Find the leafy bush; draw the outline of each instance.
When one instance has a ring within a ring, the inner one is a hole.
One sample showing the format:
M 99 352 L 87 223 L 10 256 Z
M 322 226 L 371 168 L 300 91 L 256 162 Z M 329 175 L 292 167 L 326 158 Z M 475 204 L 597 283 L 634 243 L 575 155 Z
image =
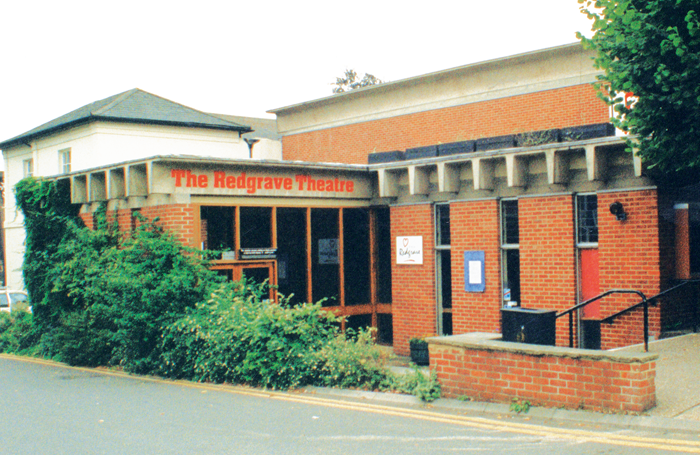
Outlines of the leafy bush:
M 52 325 L 61 329 L 57 335 L 59 358 L 71 364 L 90 365 L 119 364 L 129 371 L 148 374 L 160 369 L 161 339 L 163 330 L 185 314 L 186 308 L 193 308 L 197 302 L 205 300 L 208 293 L 222 282 L 220 278 L 205 267 L 205 262 L 159 227 L 156 219 L 152 222 L 141 218 L 139 227 L 126 238 L 107 226 L 93 230 L 70 225 L 70 236 L 61 243 L 54 256 L 54 264 L 47 274 L 54 284 L 43 302 L 52 305 L 51 318 Z M 104 214 L 97 215 L 104 221 Z
M 20 353 L 30 347 L 33 343 L 34 335 L 32 328 L 32 314 L 25 311 L 13 311 L 12 313 L 0 312 L 0 352 L 15 353 Z
M 390 382 L 384 386 L 384 390 L 391 390 L 414 395 L 424 401 L 431 402 L 441 397 L 441 387 L 437 378 L 437 374 L 436 370 L 431 370 L 427 376 L 415 365 L 412 372 L 403 375 L 393 376 Z
M 170 377 L 191 379 L 202 381 L 242 383 L 279 389 L 285 389 L 307 384 L 336 386 L 361 385 L 376 387 L 383 377 L 379 377 L 366 360 L 377 356 L 367 333 L 361 333 L 356 341 L 351 341 L 338 332 L 335 315 L 322 309 L 320 303 L 291 306 L 285 297 L 278 303 L 270 302 L 266 297 L 268 291 L 265 284 L 259 285 L 243 280 L 234 286 L 222 285 L 207 302 L 201 303 L 168 328 L 163 337 L 163 374 Z
M 314 366 L 317 372 L 312 383 L 315 385 L 342 388 L 355 388 L 375 390 L 384 387 L 389 379 L 391 374 L 386 365 L 386 356 L 373 341 L 373 330 L 367 329 L 354 333 L 350 330 L 345 334 L 338 333 L 323 346 L 315 355 L 316 361 Z

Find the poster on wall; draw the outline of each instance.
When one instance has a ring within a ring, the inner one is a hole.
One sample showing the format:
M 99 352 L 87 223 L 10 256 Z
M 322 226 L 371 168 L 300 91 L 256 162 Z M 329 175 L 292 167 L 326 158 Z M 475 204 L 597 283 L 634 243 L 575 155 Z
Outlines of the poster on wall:
M 408 236 L 406 237 L 396 237 L 396 250 L 397 252 L 396 263 L 399 264 L 418 265 L 423 264 L 423 236 Z
M 465 291 L 468 292 L 485 292 L 485 255 L 484 251 L 464 251 L 464 269 Z
M 338 243 L 338 239 L 319 239 L 319 264 L 327 265 L 334 264 L 339 264 Z

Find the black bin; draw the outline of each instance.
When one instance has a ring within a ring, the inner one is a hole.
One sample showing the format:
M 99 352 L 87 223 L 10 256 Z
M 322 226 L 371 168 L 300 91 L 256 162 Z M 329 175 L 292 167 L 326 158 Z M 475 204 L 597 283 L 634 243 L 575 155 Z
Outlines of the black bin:
M 556 311 L 552 310 L 548 310 L 516 307 L 505 307 L 501 309 L 502 335 L 503 341 L 555 346 L 556 342 Z

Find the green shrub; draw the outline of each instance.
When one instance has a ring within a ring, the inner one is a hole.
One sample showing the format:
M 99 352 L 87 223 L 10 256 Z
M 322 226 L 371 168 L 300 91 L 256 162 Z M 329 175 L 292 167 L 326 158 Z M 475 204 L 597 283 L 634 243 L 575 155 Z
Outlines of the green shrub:
M 386 365 L 386 356 L 373 341 L 373 330 L 367 329 L 354 333 L 349 330 L 347 334 L 337 334 L 324 345 L 315 355 L 315 374 L 312 382 L 314 385 L 343 388 L 356 388 L 373 390 L 381 388 L 387 381 L 390 373 Z
M 279 304 L 271 302 L 266 298 L 268 290 L 266 284 L 254 284 L 244 280 L 234 285 L 223 285 L 205 302 L 200 303 L 185 316 L 168 327 L 163 337 L 163 355 L 162 374 L 171 377 L 192 379 L 202 381 L 243 383 L 278 389 L 285 389 L 309 383 L 316 373 L 317 363 L 316 353 L 338 332 L 334 325 L 335 317 L 322 309 L 320 304 L 305 304 L 292 307 L 284 297 Z
M 413 370 L 407 374 L 393 376 L 389 382 L 384 387 L 385 390 L 391 390 L 414 395 L 424 401 L 431 402 L 441 397 L 441 387 L 437 378 L 437 374 L 436 370 L 431 370 L 427 376 L 419 367 L 414 365 Z
M 34 333 L 32 323 L 32 314 L 25 311 L 13 311 L 12 313 L 0 312 L 0 352 L 13 353 L 20 353 L 30 347 L 34 340 Z
M 141 217 L 139 227 L 127 237 L 121 236 L 116 230 L 105 224 L 93 230 L 70 224 L 69 231 L 72 235 L 66 237 L 54 255 L 54 263 L 47 274 L 54 284 L 41 304 L 52 306 L 45 313 L 52 327 L 59 328 L 54 339 L 60 344 L 56 349 L 59 359 L 75 365 L 94 365 L 117 364 L 132 372 L 149 373 L 160 370 L 161 340 L 163 331 L 206 297 L 222 281 L 215 273 L 207 269 L 201 254 L 188 249 L 157 225 L 157 219 L 152 222 Z M 104 219 L 104 214 L 98 214 L 98 218 Z

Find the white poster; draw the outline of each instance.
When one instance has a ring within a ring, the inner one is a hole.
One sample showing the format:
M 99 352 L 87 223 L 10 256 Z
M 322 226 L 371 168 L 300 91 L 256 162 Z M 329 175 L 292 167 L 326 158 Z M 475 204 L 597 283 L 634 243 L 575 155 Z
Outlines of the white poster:
M 482 284 L 482 263 L 479 261 L 468 261 L 469 269 L 469 284 L 473 285 Z
M 423 240 L 422 236 L 410 236 L 406 237 L 396 237 L 396 249 L 397 253 L 396 262 L 398 264 L 405 264 L 418 265 L 423 264 Z
M 319 239 L 319 264 L 339 264 L 338 243 L 338 239 Z

